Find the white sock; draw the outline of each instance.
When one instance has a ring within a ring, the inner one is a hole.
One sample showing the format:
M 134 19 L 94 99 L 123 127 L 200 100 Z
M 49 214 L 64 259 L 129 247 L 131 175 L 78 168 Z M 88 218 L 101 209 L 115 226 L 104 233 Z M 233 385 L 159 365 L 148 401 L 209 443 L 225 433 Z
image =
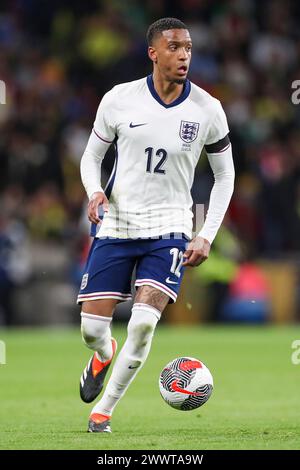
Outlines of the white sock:
M 82 338 L 87 347 L 97 352 L 98 359 L 102 362 L 109 360 L 112 356 L 112 352 L 111 335 L 110 325 L 112 318 L 90 314 L 81 311 L 81 328 Z
M 97 413 L 110 416 L 118 402 L 125 393 L 130 384 L 144 364 L 150 350 L 153 334 L 157 323 L 160 318 L 161 314 L 157 309 L 146 304 L 136 303 L 133 305 L 131 318 L 128 324 L 128 335 L 125 343 L 116 360 L 111 376 L 104 393 L 101 399 L 92 410 L 92 413 Z

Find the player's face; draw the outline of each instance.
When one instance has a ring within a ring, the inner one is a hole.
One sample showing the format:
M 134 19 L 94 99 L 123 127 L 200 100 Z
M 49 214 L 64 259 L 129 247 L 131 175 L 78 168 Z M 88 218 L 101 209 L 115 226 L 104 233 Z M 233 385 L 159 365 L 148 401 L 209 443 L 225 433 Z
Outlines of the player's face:
M 182 29 L 172 29 L 164 31 L 154 39 L 153 47 L 149 47 L 149 56 L 154 62 L 163 78 L 168 81 L 182 84 L 186 79 L 191 59 L 192 43 L 188 30 Z

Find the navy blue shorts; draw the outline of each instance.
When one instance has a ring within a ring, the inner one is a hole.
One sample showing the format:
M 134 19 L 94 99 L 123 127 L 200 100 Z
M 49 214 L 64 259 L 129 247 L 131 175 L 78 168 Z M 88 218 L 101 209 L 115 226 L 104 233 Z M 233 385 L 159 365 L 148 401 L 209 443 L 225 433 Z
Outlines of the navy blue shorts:
M 182 267 L 183 255 L 188 243 L 188 238 L 184 235 L 179 238 L 175 238 L 174 234 L 168 234 L 168 238 L 150 239 L 133 239 L 95 238 L 91 247 L 82 279 L 81 287 L 78 295 L 77 304 L 85 301 L 111 298 L 123 301 L 131 299 L 131 283 L 133 271 L 136 266 L 136 276 L 135 287 L 146 285 L 154 287 L 170 296 L 170 303 L 175 302 L 180 286 L 185 268 Z

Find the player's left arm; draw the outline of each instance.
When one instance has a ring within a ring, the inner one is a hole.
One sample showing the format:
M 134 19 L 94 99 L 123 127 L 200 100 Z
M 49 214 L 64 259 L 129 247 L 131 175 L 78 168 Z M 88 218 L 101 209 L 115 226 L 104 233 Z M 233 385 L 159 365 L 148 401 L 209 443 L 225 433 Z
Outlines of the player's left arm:
M 235 175 L 231 145 L 228 134 L 224 137 L 212 143 L 209 143 L 205 146 L 209 162 L 214 175 L 214 184 L 211 192 L 208 211 L 204 225 L 198 235 L 190 242 L 184 255 L 186 259 L 182 266 L 197 266 L 207 259 L 209 255 L 211 245 L 220 227 L 230 202 L 234 187 L 234 179 Z M 219 132 L 228 131 L 227 121 L 222 107 L 214 123 L 220 127 L 211 130 L 215 135 Z
M 115 122 L 113 118 L 113 114 L 115 95 L 115 88 L 104 95 L 98 108 L 92 132 L 81 160 L 80 167 L 81 178 L 89 199 L 88 208 L 88 217 L 91 222 L 97 225 L 100 221 L 99 212 L 99 206 L 102 206 L 104 212 L 108 212 L 109 202 L 101 185 L 101 165 L 104 157 L 108 149 L 113 142 L 116 136 Z

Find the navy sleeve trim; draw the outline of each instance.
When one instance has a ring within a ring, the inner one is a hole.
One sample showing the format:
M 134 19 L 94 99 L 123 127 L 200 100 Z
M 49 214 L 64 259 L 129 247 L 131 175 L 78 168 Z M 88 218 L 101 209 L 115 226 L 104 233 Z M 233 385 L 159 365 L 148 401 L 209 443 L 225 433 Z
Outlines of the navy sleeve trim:
M 224 138 L 215 143 L 207 145 L 205 145 L 206 152 L 209 153 L 219 153 L 224 151 L 228 149 L 230 145 L 230 141 L 228 133 Z
M 113 141 L 109 141 L 100 136 L 96 131 L 94 127 L 93 130 L 93 131 L 99 139 L 106 143 L 110 143 L 109 144 L 113 143 Z

